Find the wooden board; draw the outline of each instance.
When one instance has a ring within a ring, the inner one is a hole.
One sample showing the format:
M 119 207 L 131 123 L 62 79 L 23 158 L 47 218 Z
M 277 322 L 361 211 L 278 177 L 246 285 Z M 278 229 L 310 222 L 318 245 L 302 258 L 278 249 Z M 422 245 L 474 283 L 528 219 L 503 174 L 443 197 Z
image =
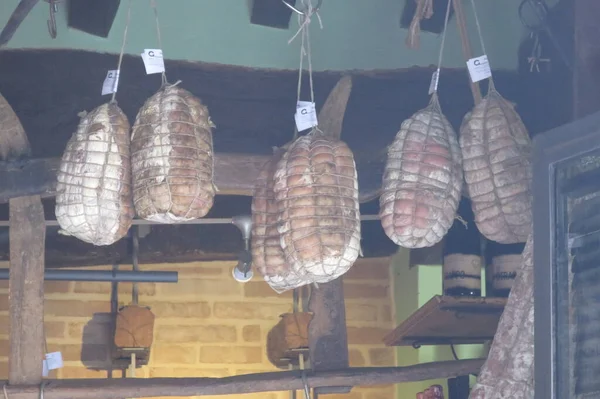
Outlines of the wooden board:
M 9 326 L 9 384 L 21 384 L 36 385 L 42 383 L 42 369 L 44 334 L 44 257 L 45 237 L 44 212 L 40 196 L 29 196 L 9 199 L 9 242 L 10 262 L 9 285 Z M 27 157 L 30 153 L 29 141 L 19 119 L 6 99 L 0 93 L 0 159 L 4 161 L 22 157 Z M 26 399 L 35 398 L 35 394 L 27 394 Z
M 471 344 L 482 343 L 493 338 L 506 302 L 506 298 L 480 297 L 452 297 L 439 295 L 434 297 L 414 313 L 383 339 L 386 346 L 409 346 L 455 344 Z
M 471 359 L 467 360 L 434 362 L 400 367 L 383 367 L 349 368 L 344 370 L 317 372 L 308 372 L 304 379 L 300 370 L 292 371 L 249 374 L 219 378 L 148 378 L 76 379 L 50 380 L 45 386 L 43 396 L 47 399 L 106 399 L 164 397 L 188 397 L 206 395 L 237 395 L 245 393 L 282 391 L 287 390 L 302 390 L 306 384 L 311 388 L 353 385 L 360 386 L 369 386 L 455 377 L 479 372 L 484 359 Z M 28 399 L 32 397 L 41 397 L 39 385 L 6 385 L 6 394 L 9 399 Z M 0 381 L 0 386 L 4 385 L 6 381 Z

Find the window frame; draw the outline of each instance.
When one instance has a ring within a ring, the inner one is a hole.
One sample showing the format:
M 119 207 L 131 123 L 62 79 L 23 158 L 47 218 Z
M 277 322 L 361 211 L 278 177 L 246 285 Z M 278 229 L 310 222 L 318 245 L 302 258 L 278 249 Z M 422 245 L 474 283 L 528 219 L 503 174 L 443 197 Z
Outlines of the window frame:
M 600 150 L 600 111 L 583 118 L 536 136 L 533 141 L 533 230 L 534 246 L 533 250 L 534 272 L 534 308 L 535 316 L 534 329 L 535 399 L 566 399 L 570 397 L 568 369 L 570 364 L 556 362 L 568 355 L 569 346 L 566 345 L 557 350 L 557 341 L 562 340 L 568 332 L 557 329 L 562 315 L 557 310 L 566 303 L 564 286 L 568 283 L 568 267 L 560 267 L 559 260 L 567 248 L 564 231 L 566 227 L 566 196 L 580 195 L 579 190 L 572 186 L 575 182 L 564 181 L 557 185 L 557 170 L 565 165 L 593 152 Z

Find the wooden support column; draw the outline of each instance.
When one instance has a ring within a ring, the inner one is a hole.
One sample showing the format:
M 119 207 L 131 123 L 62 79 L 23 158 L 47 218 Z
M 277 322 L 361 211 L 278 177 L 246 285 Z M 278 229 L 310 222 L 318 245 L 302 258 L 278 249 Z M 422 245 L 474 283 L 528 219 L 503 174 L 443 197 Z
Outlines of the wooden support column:
M 309 355 L 312 369 L 316 372 L 322 371 L 341 370 L 349 368 L 349 360 L 343 284 L 342 277 L 325 284 L 320 284 L 317 289 L 313 287 L 308 306 L 308 310 L 314 314 L 309 326 L 308 336 L 309 346 Z M 344 76 L 337 84 L 329 95 L 319 114 L 319 128 L 326 134 L 339 139 L 341 137 L 343 121 L 353 82 L 349 76 Z M 340 393 L 349 393 L 352 387 L 348 386 L 334 387 L 323 387 L 314 389 L 315 394 Z
M 309 345 L 309 355 L 312 369 L 316 372 L 320 371 L 343 370 L 349 367 L 349 362 L 347 332 L 343 291 L 343 281 L 341 277 L 333 281 L 313 289 L 308 307 L 309 311 L 313 313 L 313 317 L 309 325 L 308 337 Z M 352 387 L 322 387 L 313 389 L 316 394 L 343 393 L 349 393 Z
M 10 320 L 9 341 L 10 345 L 9 358 L 9 385 L 39 385 L 42 380 L 42 368 L 44 335 L 43 324 L 43 315 L 45 227 L 43 209 L 40 196 L 30 196 L 10 199 L 9 203 L 10 217 L 10 262 L 9 285 L 9 308 Z M 29 156 L 30 147 L 24 130 L 18 118 L 4 97 L 0 95 L 0 156 L 4 159 Z M 30 393 L 27 398 L 36 398 L 38 393 Z
M 578 119 L 600 110 L 600 39 L 600 24 L 598 23 L 600 16 L 600 2 L 593 0 L 574 0 L 574 25 L 575 29 L 574 36 L 574 50 L 575 55 L 574 72 L 574 118 Z

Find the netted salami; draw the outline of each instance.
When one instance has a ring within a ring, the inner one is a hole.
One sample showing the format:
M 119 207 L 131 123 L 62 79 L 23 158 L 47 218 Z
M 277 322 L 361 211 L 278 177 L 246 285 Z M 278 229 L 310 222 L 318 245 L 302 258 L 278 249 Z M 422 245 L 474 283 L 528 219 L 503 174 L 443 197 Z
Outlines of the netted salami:
M 139 111 L 133 129 L 131 145 L 135 208 L 140 218 L 161 223 L 175 223 L 200 218 L 206 215 L 212 207 L 215 195 L 214 178 L 212 127 L 207 107 L 197 98 L 187 91 L 175 85 L 165 85 L 156 94 L 149 98 Z
M 487 96 L 464 117 L 460 130 L 460 146 L 462 151 L 465 179 L 478 229 L 487 238 L 502 244 L 511 244 L 526 241 L 531 229 L 532 222 L 531 201 L 531 183 L 532 175 L 530 155 L 531 151 L 531 142 L 527 130 L 512 104 L 506 100 L 495 90 L 491 83 Z
M 126 116 L 114 101 L 98 107 L 89 113 L 83 113 L 78 128 L 68 142 L 62 158 L 57 176 L 57 189 L 55 213 L 63 234 L 71 235 L 81 240 L 98 246 L 111 245 L 126 235 L 132 223 L 134 215 L 131 184 L 130 145 L 130 125 Z
M 273 157 L 263 168 L 256 181 L 251 205 L 252 215 L 252 225 L 251 246 L 253 265 L 266 281 L 275 291 L 280 293 L 307 284 L 298 277 L 287 262 L 280 242 L 280 235 L 277 228 L 279 212 L 275 199 L 275 194 L 273 190 L 275 169 L 285 150 L 277 150 Z
M 278 209 L 278 231 L 280 235 L 280 242 L 287 262 L 297 275 L 310 282 L 324 283 L 340 277 L 353 265 L 360 252 L 360 213 L 359 208 L 357 174 L 353 154 L 347 145 L 342 141 L 327 137 L 316 129 L 310 133 L 295 140 L 277 164 L 274 187 L 275 199 Z
M 388 149 L 387 158 L 384 172 L 379 214 L 382 226 L 387 236 L 397 245 L 408 248 L 417 248 L 430 247 L 441 241 L 453 224 L 460 200 L 463 181 L 462 158 L 455 131 L 441 111 L 437 94 L 433 94 L 427 107 L 417 112 L 403 122 L 393 142 Z

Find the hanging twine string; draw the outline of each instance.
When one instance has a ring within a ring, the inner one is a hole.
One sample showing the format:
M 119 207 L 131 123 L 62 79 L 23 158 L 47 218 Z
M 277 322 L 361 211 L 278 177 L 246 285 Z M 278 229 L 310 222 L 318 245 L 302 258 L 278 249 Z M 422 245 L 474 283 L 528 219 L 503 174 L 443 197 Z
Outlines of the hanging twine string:
M 479 39 L 483 54 L 487 54 L 482 34 L 482 32 L 474 0 L 471 0 L 471 3 L 474 15 L 476 25 Z M 493 76 L 491 76 L 487 79 L 489 79 L 489 85 L 488 90 L 495 90 L 495 88 L 493 80 Z
M 311 102 L 314 102 L 314 94 L 312 70 L 311 49 L 309 29 L 310 29 L 311 17 L 316 14 L 321 29 L 323 28 L 322 21 L 317 9 L 313 8 L 311 0 L 301 0 L 305 7 L 305 11 L 301 14 L 298 15 L 298 20 L 299 28 L 295 35 L 287 42 L 291 44 L 300 33 L 301 37 L 300 60 L 297 93 L 297 102 L 300 102 L 301 87 L 302 83 L 303 63 L 304 57 L 306 56 L 308 64 L 310 91 Z M 298 132 L 296 128 L 294 135 L 294 140 L 297 136 Z
M 448 0 L 448 3 L 446 11 L 444 26 L 442 37 L 438 59 L 437 68 L 437 79 L 439 82 L 439 78 L 441 67 L 443 56 L 443 51 L 444 51 L 446 35 L 447 31 L 447 27 L 449 19 L 450 11 L 452 3 L 452 0 Z M 434 96 L 437 92 L 437 81 L 434 90 Z
M 150 5 L 153 10 L 155 18 L 156 30 L 157 35 L 158 45 L 161 50 L 163 50 L 163 54 L 164 56 L 164 51 L 162 45 L 162 39 L 158 14 L 156 1 L 154 0 L 150 0 Z M 166 71 L 163 71 L 161 75 L 162 85 L 163 86 L 167 85 L 168 83 L 166 75 Z M 175 85 L 179 83 L 179 81 L 175 84 Z
M 118 73 L 120 79 L 120 71 L 122 63 L 125 48 L 127 40 L 128 29 L 130 24 L 131 8 L 132 0 L 129 0 L 128 5 L 127 15 L 122 44 L 120 51 L 117 68 Z M 116 91 L 112 93 L 111 102 L 116 102 Z
M 413 49 L 418 49 L 420 46 L 420 24 L 423 19 L 430 19 L 433 14 L 433 0 L 415 0 L 417 3 L 417 8 L 414 15 L 409 28 L 407 37 L 405 42 L 408 48 Z

